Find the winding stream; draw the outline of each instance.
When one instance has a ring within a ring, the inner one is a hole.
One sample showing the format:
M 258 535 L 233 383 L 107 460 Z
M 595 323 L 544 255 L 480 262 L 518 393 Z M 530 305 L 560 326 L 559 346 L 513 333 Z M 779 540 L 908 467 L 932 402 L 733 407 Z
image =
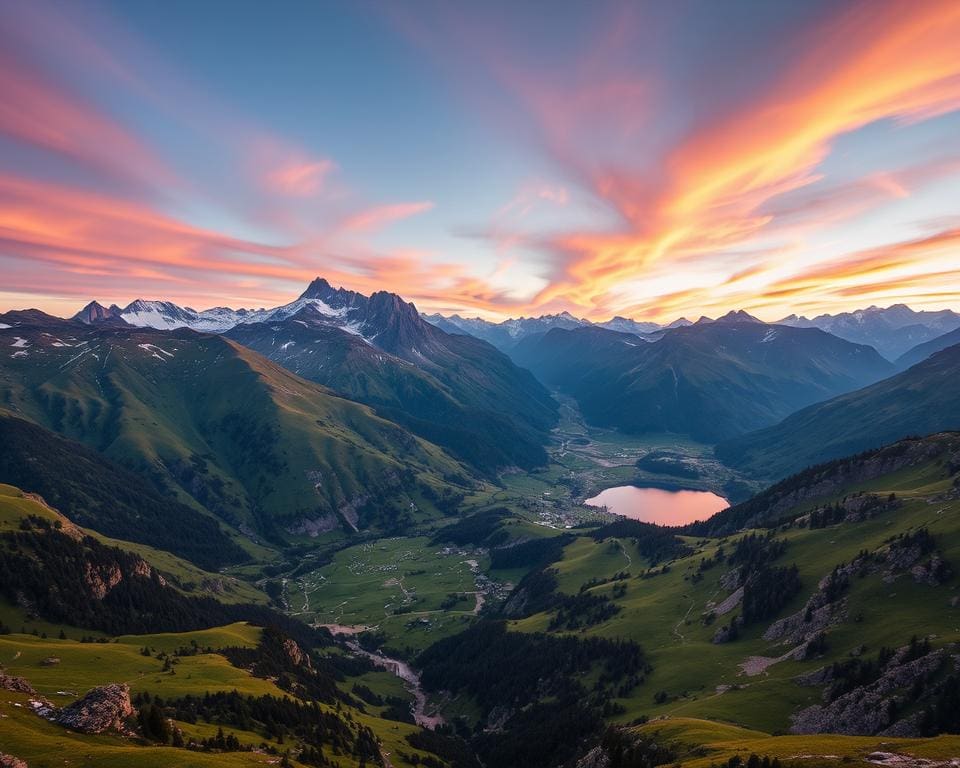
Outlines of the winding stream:
M 427 697 L 421 686 L 419 674 L 405 662 L 365 650 L 355 640 L 346 640 L 345 643 L 350 650 L 359 655 L 366 657 L 375 665 L 392 673 L 403 680 L 404 686 L 414 697 L 413 713 L 416 724 L 432 730 L 446 721 L 438 714 L 426 714 Z M 356 627 L 344 625 L 329 624 L 319 625 L 327 629 L 333 634 L 351 636 L 368 629 L 367 627 Z

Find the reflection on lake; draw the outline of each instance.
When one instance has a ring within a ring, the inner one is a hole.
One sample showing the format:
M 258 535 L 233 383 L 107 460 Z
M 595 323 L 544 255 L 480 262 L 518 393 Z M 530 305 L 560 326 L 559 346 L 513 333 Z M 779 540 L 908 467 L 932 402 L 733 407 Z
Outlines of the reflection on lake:
M 729 506 L 728 500 L 711 492 L 687 490 L 667 490 L 649 487 L 619 486 L 604 490 L 596 496 L 585 501 L 587 505 L 599 507 L 606 506 L 609 512 L 633 519 L 664 525 L 682 525 L 698 520 L 702 520 Z

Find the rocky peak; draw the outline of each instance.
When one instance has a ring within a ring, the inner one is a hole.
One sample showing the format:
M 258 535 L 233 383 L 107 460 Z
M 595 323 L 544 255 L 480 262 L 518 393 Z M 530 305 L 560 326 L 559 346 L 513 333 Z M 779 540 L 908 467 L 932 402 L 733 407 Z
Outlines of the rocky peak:
M 316 277 L 308 286 L 298 299 L 298 301 L 307 300 L 319 300 L 334 308 L 348 307 L 357 305 L 364 297 L 357 292 L 340 287 L 335 289 L 325 278 Z
M 79 700 L 61 710 L 56 716 L 56 722 L 68 728 L 86 733 L 101 733 L 110 729 L 122 729 L 125 719 L 133 714 L 129 688 L 126 684 L 118 684 L 114 683 L 92 689 Z
M 316 277 L 299 297 L 301 299 L 318 299 L 325 300 L 329 298 L 335 291 L 328 281 L 324 278 Z
M 763 324 L 764 322 L 742 310 L 732 310 L 713 322 L 726 324 L 743 323 Z
M 120 316 L 122 310 L 118 306 L 114 304 L 109 307 L 105 307 L 95 300 L 90 302 L 82 309 L 71 318 L 89 325 L 115 321 L 122 324 L 126 324 Z

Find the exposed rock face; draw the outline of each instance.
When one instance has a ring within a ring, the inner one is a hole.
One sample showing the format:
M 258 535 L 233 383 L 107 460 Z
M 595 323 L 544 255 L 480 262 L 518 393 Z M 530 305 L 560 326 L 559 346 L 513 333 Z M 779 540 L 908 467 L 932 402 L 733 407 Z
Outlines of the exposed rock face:
M 28 768 L 28 764 L 24 761 L 11 755 L 0 753 L 0 768 Z
M 56 717 L 56 722 L 66 727 L 86 733 L 101 733 L 107 730 L 122 728 L 125 719 L 133 714 L 128 685 L 122 684 L 110 684 L 92 689 L 84 697 L 60 711 Z
M 897 692 L 903 689 L 908 689 L 918 680 L 934 673 L 947 659 L 947 649 L 939 649 L 907 663 L 898 663 L 906 649 L 902 649 L 887 666 L 883 675 L 874 683 L 857 688 L 824 705 L 813 705 L 792 716 L 793 722 L 790 731 L 796 734 L 835 733 L 850 735 L 871 735 L 882 733 L 889 735 L 913 736 L 918 735 L 915 726 L 908 721 L 893 722 L 890 703 L 898 703 Z
M 714 613 L 717 617 L 727 614 L 740 604 L 743 598 L 744 591 L 744 587 L 739 587 L 731 594 L 720 603 L 713 607 L 711 611 L 706 611 Z
M 338 527 L 339 521 L 334 513 L 320 515 L 315 518 L 305 518 L 300 520 L 294 525 L 287 529 L 291 534 L 298 535 L 306 535 L 312 538 L 315 538 L 320 535 L 334 530 Z
M 0 689 L 21 693 L 32 694 L 36 693 L 32 686 L 25 678 L 8 675 L 0 672 Z
M 712 639 L 712 643 L 717 644 L 722 644 L 731 641 L 737 637 L 742 620 L 739 616 L 735 616 L 728 625 L 721 626 L 716 630 Z
M 858 558 L 851 563 L 840 566 L 819 581 L 817 591 L 810 597 L 803 609 L 792 615 L 779 620 L 770 625 L 763 635 L 763 639 L 770 641 L 780 641 L 790 644 L 806 643 L 829 627 L 844 620 L 846 613 L 846 600 L 840 596 L 847 586 L 851 576 L 861 571 L 865 563 Z
M 102 600 L 124 579 L 125 575 L 119 564 L 115 562 L 98 566 L 88 562 L 85 566 L 84 582 L 93 596 L 97 599 Z M 165 581 L 145 560 L 137 558 L 125 576 L 137 576 L 142 578 L 149 579 L 155 576 L 163 587 L 167 585 Z
M 85 565 L 84 581 L 90 591 L 97 599 L 102 600 L 118 584 L 122 581 L 123 575 L 119 566 L 115 563 L 103 566 L 95 566 L 88 561 Z
M 205 591 L 218 595 L 222 595 L 226 593 L 226 587 L 223 579 L 219 578 L 204 578 L 201 582 L 201 588 Z
M 922 463 L 943 452 L 945 447 L 943 441 L 917 440 L 904 440 L 895 444 L 842 462 L 825 465 L 816 472 L 809 471 L 805 482 L 798 487 L 786 481 L 776 484 L 753 499 L 718 515 L 711 535 L 734 532 L 728 521 L 740 507 L 749 505 L 750 513 L 746 519 L 737 522 L 737 528 L 757 527 L 765 521 L 776 520 L 806 501 L 832 495 L 852 485 L 864 483 L 907 467 Z M 952 461 L 956 453 L 956 441 L 952 438 L 946 448 Z
M 293 640 L 288 638 L 283 641 L 284 651 L 293 664 L 297 666 L 305 666 L 312 669 L 312 663 L 308 654 L 304 653 L 300 646 Z
M 602 747 L 598 746 L 591 750 L 576 763 L 576 768 L 609 768 L 611 763 L 610 758 L 606 751 Z

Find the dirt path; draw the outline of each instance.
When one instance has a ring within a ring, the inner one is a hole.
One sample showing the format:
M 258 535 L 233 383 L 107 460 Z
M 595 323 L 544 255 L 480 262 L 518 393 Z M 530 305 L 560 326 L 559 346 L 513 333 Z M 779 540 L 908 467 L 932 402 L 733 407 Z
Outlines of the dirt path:
M 681 643 L 685 643 L 686 639 L 685 635 L 680 631 L 680 627 L 686 622 L 695 604 L 695 599 L 691 597 L 690 605 L 685 613 L 673 628 L 673 633 Z

